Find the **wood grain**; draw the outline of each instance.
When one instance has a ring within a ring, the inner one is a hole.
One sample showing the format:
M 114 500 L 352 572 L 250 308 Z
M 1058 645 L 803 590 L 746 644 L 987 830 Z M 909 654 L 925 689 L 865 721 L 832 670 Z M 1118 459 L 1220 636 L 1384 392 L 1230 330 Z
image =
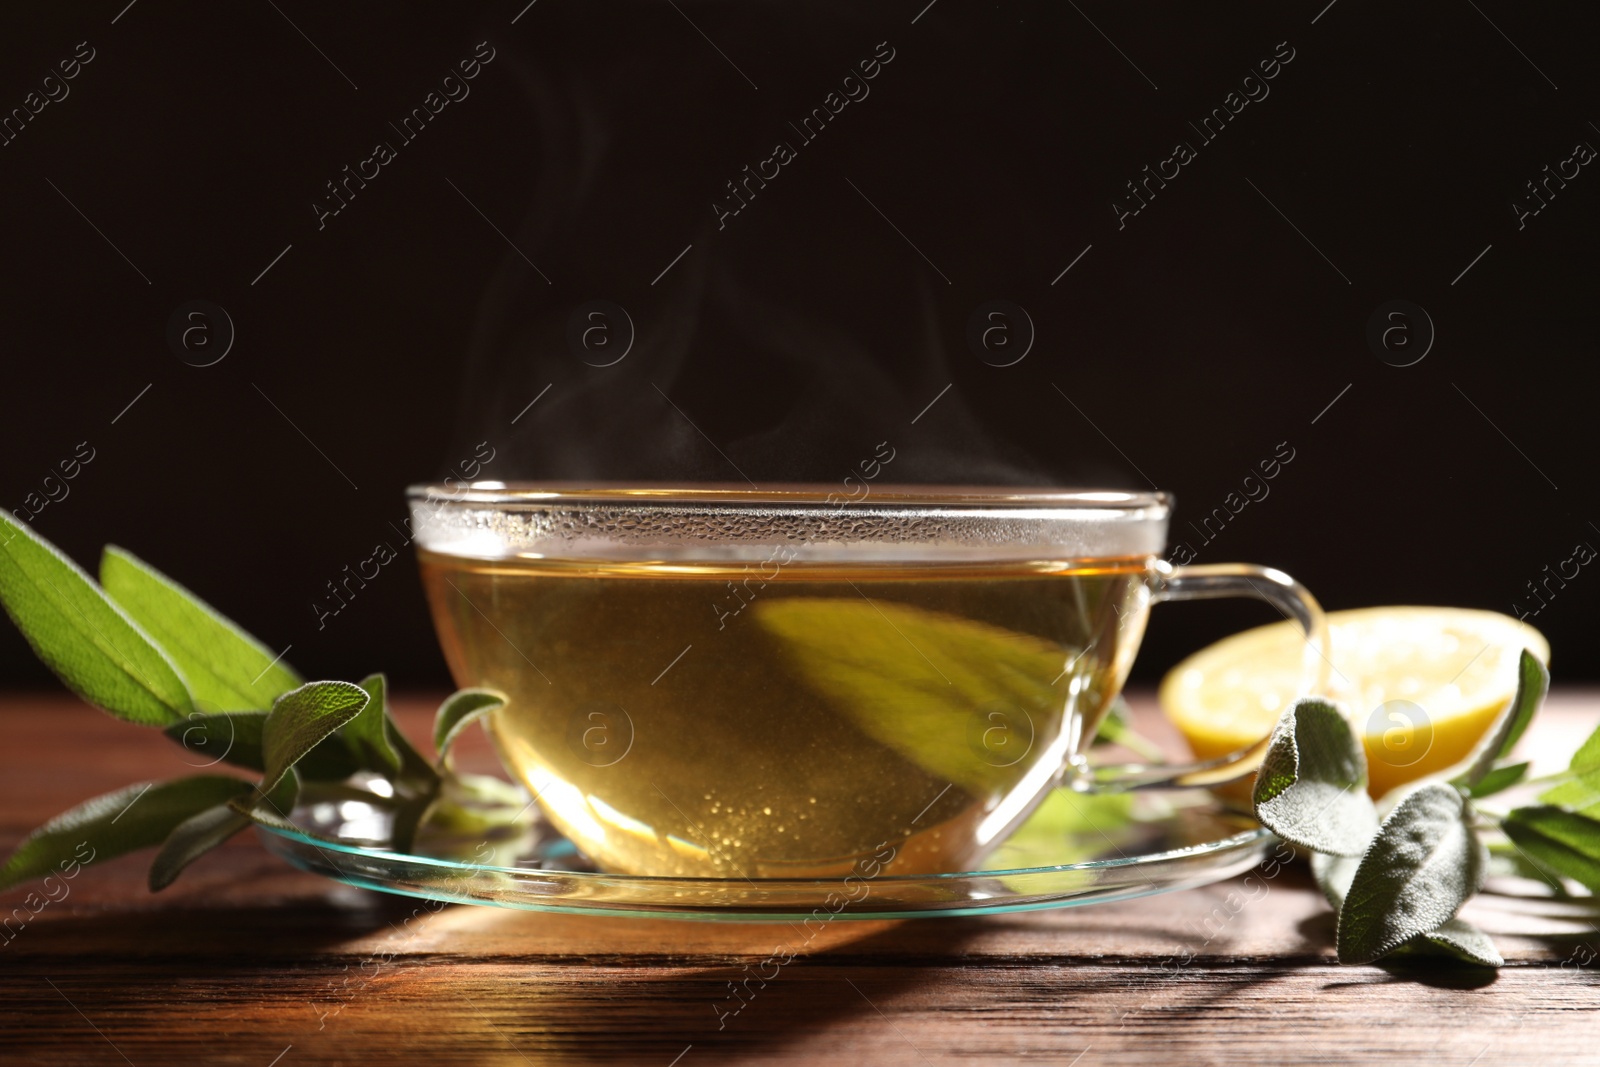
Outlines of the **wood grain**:
M 787 924 L 712 924 L 580 917 L 425 904 L 341 886 L 286 868 L 244 836 L 198 862 L 169 890 L 153 896 L 143 886 L 148 854 L 96 865 L 0 945 L 0 1063 L 125 1063 L 314 1064 L 423 1061 L 442 1064 L 641 1064 L 1037 1062 L 1059 1064 L 1284 1064 L 1380 1061 L 1471 1064 L 1596 1062 L 1600 1054 L 1596 969 L 1600 944 L 1594 909 L 1518 887 L 1521 897 L 1486 894 L 1469 914 L 1493 933 L 1511 964 L 1497 975 L 1445 970 L 1337 966 L 1331 956 L 1332 916 L 1300 870 L 1135 901 L 1019 916 L 903 922 L 835 923 L 763 987 L 753 979 L 741 1000 L 729 991 L 751 964 L 800 939 Z M 194 772 L 182 751 L 161 738 L 53 694 L 0 698 L 0 843 L 9 848 L 33 826 L 83 798 L 136 780 Z M 1558 692 L 1522 747 L 1552 766 L 1600 719 L 1600 693 Z M 422 738 L 431 700 L 401 701 L 407 729 Z M 0 895 L 0 915 L 25 906 L 26 888 Z M 481 743 L 460 752 L 480 769 L 494 762 Z M 1144 699 L 1135 701 L 1145 730 L 1161 731 Z

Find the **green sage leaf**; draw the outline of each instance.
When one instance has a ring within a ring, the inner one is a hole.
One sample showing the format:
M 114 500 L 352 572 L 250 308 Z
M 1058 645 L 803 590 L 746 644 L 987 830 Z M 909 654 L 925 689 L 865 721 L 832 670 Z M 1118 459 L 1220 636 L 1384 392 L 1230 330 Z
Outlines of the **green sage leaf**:
M 436 786 L 439 776 L 432 764 L 417 751 L 391 717 L 385 719 L 386 735 L 400 757 L 401 767 L 397 782 L 414 786 L 428 788 Z
M 1554 806 L 1539 805 L 1513 809 L 1502 822 L 1502 830 L 1524 853 L 1541 866 L 1557 874 L 1574 879 L 1594 893 L 1600 893 L 1600 822 Z
M 321 842 L 340 848 L 346 847 L 347 843 L 305 828 L 293 822 L 291 818 L 300 787 L 297 781 L 291 790 L 289 783 L 295 780 L 298 772 L 293 770 L 273 793 L 264 798 L 258 793 L 253 793 L 248 797 L 235 798 L 229 805 L 236 811 L 249 817 L 255 824 L 277 832 L 291 834 Z M 349 799 L 359 799 L 369 803 L 373 795 L 363 790 L 353 790 Z M 326 795 L 318 789 L 317 800 L 325 796 L 338 796 L 345 787 L 335 786 Z
M 391 847 L 400 852 L 410 851 L 413 846 L 417 831 L 436 802 L 447 780 L 430 764 L 420 756 L 390 720 L 391 734 L 401 753 L 403 767 L 399 777 L 394 780 L 397 803 L 391 829 Z
M 438 793 L 442 780 L 433 764 L 428 762 L 400 730 L 392 714 L 384 716 L 384 730 L 389 741 L 400 755 L 400 774 L 394 777 L 395 797 L 400 803 L 395 821 L 395 841 L 405 841 L 406 846 L 410 845 L 411 835 Z
M 1575 773 L 1582 774 L 1593 771 L 1600 770 L 1600 728 L 1596 728 L 1575 753 L 1569 763 L 1569 769 Z
M 187 751 L 200 759 L 210 761 L 209 765 L 221 761 L 260 772 L 265 767 L 262 749 L 262 733 L 267 715 L 265 711 L 237 711 L 210 714 L 198 712 L 192 713 L 184 720 L 167 726 L 163 732 Z
M 1600 774 L 1591 772 L 1581 777 L 1563 782 L 1542 793 L 1538 799 L 1546 804 L 1556 805 L 1591 818 L 1600 818 Z
M 1525 648 L 1521 653 L 1518 664 L 1518 685 L 1514 696 L 1479 746 L 1477 754 L 1468 768 L 1457 780 L 1459 784 L 1470 788 L 1491 773 L 1496 762 L 1508 755 L 1536 713 L 1548 689 L 1549 675 L 1543 664 Z
M 278 814 L 263 804 L 253 807 L 235 802 L 232 806 L 237 810 L 246 815 L 255 825 L 265 827 L 272 831 L 301 837 L 326 844 L 338 849 L 347 848 L 349 843 L 300 826 L 288 818 Z M 324 858 L 333 863 L 331 857 L 325 855 Z
M 1412 940 L 1402 947 L 1407 950 L 1430 955 L 1448 955 L 1466 963 L 1495 968 L 1504 966 L 1504 960 L 1489 936 L 1476 926 L 1460 918 L 1452 918 L 1428 933 Z
M 285 812 L 292 811 L 299 786 L 296 774 L 292 772 L 285 776 L 265 804 L 253 788 L 188 818 L 173 829 L 152 862 L 148 877 L 150 890 L 158 891 L 171 884 L 186 867 L 201 855 L 222 843 L 253 823 L 251 809 L 258 806 Z
M 424 796 L 430 799 L 437 793 L 440 783 L 440 775 L 432 763 L 420 754 L 399 728 L 392 715 L 386 711 L 384 719 L 385 735 L 399 756 L 400 770 L 394 781 L 397 792 L 401 797 Z
M 385 715 L 386 734 L 400 756 L 401 770 L 393 780 L 397 802 L 391 833 L 391 847 L 400 852 L 407 852 L 413 847 L 417 830 L 440 793 L 443 780 L 434 766 L 419 753 L 400 730 L 392 717 Z
M 1341 909 L 1361 860 L 1361 856 L 1345 856 L 1322 853 L 1311 853 L 1310 865 L 1314 879 L 1336 913 Z
M 1255 782 L 1253 801 L 1257 818 L 1282 839 L 1311 850 L 1342 855 L 1360 855 L 1379 826 L 1376 811 L 1366 791 L 1366 755 L 1338 706 L 1321 698 L 1302 698 L 1286 710 L 1275 727 Z
M 1536 863 L 1515 844 L 1509 840 L 1493 841 L 1488 844 L 1491 860 L 1489 875 L 1493 877 L 1497 875 L 1522 878 L 1540 883 L 1551 890 L 1553 896 L 1560 898 L 1570 898 L 1573 894 L 1567 889 L 1565 881 Z
M 521 787 L 491 776 L 472 774 L 452 774 L 443 780 L 438 798 L 428 812 L 426 823 L 430 835 L 482 835 L 529 824 L 533 801 Z
M 1422 955 L 1446 955 L 1477 965 L 1499 967 L 1504 962 L 1487 934 L 1461 918 L 1452 918 L 1429 932 L 1418 935 L 1397 948 L 1396 952 L 1407 951 Z M 1314 878 L 1335 911 L 1341 909 L 1361 862 L 1359 857 L 1312 853 L 1310 864 Z
M 1514 786 L 1523 780 L 1530 766 L 1528 761 L 1516 764 L 1502 765 L 1491 770 L 1467 789 L 1468 795 L 1475 799 L 1491 796 Z
M 345 725 L 341 732 L 363 768 L 392 777 L 401 770 L 401 757 L 391 742 L 387 728 L 388 708 L 386 697 L 386 677 L 381 673 L 375 673 L 362 680 L 360 684 L 369 696 L 369 702 L 355 718 Z
M 219 760 L 260 772 L 266 769 L 262 738 L 268 713 L 262 710 L 213 714 L 194 713 L 185 721 L 165 728 L 164 733 L 194 755 L 210 762 L 196 766 L 210 766 Z M 342 781 L 365 767 L 342 736 L 336 733 L 322 740 L 294 766 L 304 779 L 321 782 Z
M 1096 740 L 1116 744 L 1135 753 L 1144 759 L 1154 762 L 1159 762 L 1166 758 L 1162 750 L 1135 730 L 1131 721 L 1131 713 L 1123 696 L 1119 694 L 1111 703 L 1096 732 Z
M 980 751 L 989 756 L 1010 754 L 997 750 L 1011 744 L 1026 750 L 1034 723 L 1042 724 L 1061 706 L 1066 686 L 1079 686 L 1077 706 L 1097 711 L 1109 702 L 1094 649 L 1078 650 L 1028 634 L 953 615 L 890 601 L 791 596 L 777 599 L 758 598 L 749 606 L 756 624 L 774 641 L 802 683 L 826 699 L 860 731 L 926 771 L 979 797 L 1012 786 L 1018 768 L 1004 759 L 975 758 L 973 724 L 987 722 L 997 727 L 991 732 L 978 725 Z
M 339 733 L 335 732 L 318 743 L 294 765 L 298 775 L 307 780 L 321 782 L 341 782 L 360 770 L 369 769 L 357 756 Z
M 1600 728 L 1597 728 L 1574 754 L 1569 764 L 1569 771 L 1575 776 L 1572 780 L 1561 783 L 1543 793 L 1539 799 L 1547 804 L 1559 805 L 1592 817 L 1600 815 Z
M 386 714 L 384 720 L 386 735 L 400 757 L 401 770 L 393 780 L 397 802 L 391 830 L 391 847 L 400 852 L 409 851 L 413 846 L 417 830 L 440 794 L 443 783 L 439 770 L 419 753 L 400 730 L 391 715 Z
M 252 791 L 249 781 L 225 776 L 196 776 L 160 783 L 139 783 L 88 801 L 59 815 L 32 833 L 16 849 L 0 872 L 0 889 L 76 867 L 160 844 L 178 825 L 197 813 Z
M 338 681 L 321 681 L 309 683 L 282 695 L 275 702 L 264 723 L 262 744 L 265 767 L 261 785 L 262 792 L 271 793 L 288 771 L 321 742 L 361 712 L 371 700 L 368 693 L 358 685 Z
M 507 698 L 501 693 L 494 690 L 481 688 L 469 688 L 456 691 L 441 704 L 435 716 L 434 731 L 434 743 L 436 751 L 436 765 L 441 768 L 445 767 L 450 746 L 469 724 L 481 717 L 505 706 Z
M 181 585 L 123 549 L 107 545 L 100 561 L 100 580 L 107 595 L 158 642 L 175 663 L 196 702 L 222 710 L 262 709 L 269 706 L 274 698 L 302 683 L 293 670 L 268 648 Z
M 221 803 L 190 817 L 173 829 L 152 862 L 148 876 L 150 891 L 158 891 L 171 884 L 186 867 L 201 855 L 224 842 L 253 823 L 250 817 L 237 811 L 227 803 Z
M 142 628 L 111 601 L 85 572 L 31 529 L 0 508 L 0 600 L 39 658 L 75 693 L 121 719 L 147 725 L 163 725 L 180 720 L 193 709 L 192 698 L 173 662 Z
M 1460 790 L 1445 783 L 1432 783 L 1410 793 L 1386 816 L 1361 860 L 1339 913 L 1337 941 L 1339 960 L 1348 963 L 1369 963 L 1418 935 L 1430 933 L 1454 917 L 1460 905 L 1480 889 L 1487 865 L 1487 851 L 1469 825 L 1470 815 Z
M 1502 759 L 1508 756 L 1531 722 L 1548 691 L 1549 675 L 1547 667 L 1525 648 L 1519 658 L 1519 675 L 1518 690 L 1513 702 L 1513 711 L 1507 718 L 1508 725 L 1496 757 Z

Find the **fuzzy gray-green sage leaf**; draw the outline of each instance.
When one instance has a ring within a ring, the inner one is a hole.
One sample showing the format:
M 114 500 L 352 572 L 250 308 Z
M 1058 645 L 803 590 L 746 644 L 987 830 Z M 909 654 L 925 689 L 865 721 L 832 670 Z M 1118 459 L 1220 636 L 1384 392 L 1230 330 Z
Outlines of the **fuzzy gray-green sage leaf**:
M 361 712 L 370 701 L 369 694 L 358 685 L 338 681 L 320 681 L 306 684 L 279 697 L 265 720 L 263 731 L 263 759 L 265 767 L 261 787 L 263 792 L 270 793 L 293 766 L 322 741 Z
M 228 776 L 202 775 L 158 783 L 139 783 L 90 800 L 55 817 L 24 839 L 0 871 L 0 889 L 48 875 L 70 860 L 86 864 L 161 844 L 178 825 L 195 815 L 253 791 L 252 783 Z
M 1456 786 L 1435 782 L 1411 792 L 1388 814 L 1362 857 L 1339 912 L 1337 942 L 1339 960 L 1348 963 L 1369 963 L 1418 935 L 1426 935 L 1455 917 L 1457 909 L 1480 888 L 1487 868 L 1487 851 L 1471 827 L 1465 799 Z
M 1471 923 L 1456 917 L 1425 933 L 1416 935 L 1393 951 L 1428 956 L 1446 956 L 1478 966 L 1499 967 L 1504 962 L 1489 936 Z M 1340 912 L 1361 862 L 1359 857 L 1340 856 L 1313 853 L 1310 864 L 1316 881 L 1336 913 Z
M 1345 716 L 1334 703 L 1318 698 L 1303 698 L 1286 710 L 1275 727 L 1255 782 L 1253 801 L 1257 818 L 1282 839 L 1316 852 L 1357 856 L 1366 846 L 1379 826 L 1375 809 L 1366 791 L 1367 777 L 1365 755 Z

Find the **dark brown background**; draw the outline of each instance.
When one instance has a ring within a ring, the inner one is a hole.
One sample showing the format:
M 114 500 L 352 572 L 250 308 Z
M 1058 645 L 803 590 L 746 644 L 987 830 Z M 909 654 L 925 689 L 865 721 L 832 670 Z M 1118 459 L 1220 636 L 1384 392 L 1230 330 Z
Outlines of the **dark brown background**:
M 738 480 L 685 414 L 752 480 L 837 480 L 887 438 L 897 479 L 1158 485 L 1179 495 L 1178 528 L 1211 510 L 1284 440 L 1296 458 L 1198 557 L 1272 562 L 1306 581 L 1330 608 L 1399 601 L 1511 608 L 1528 581 L 1599 538 L 1591 410 L 1598 175 L 1586 168 L 1520 233 L 1510 206 L 1522 183 L 1599 137 L 1592 14 L 1581 5 L 1334 3 L 1205 5 L 882 3 L 872 5 L 526 1 L 455 6 L 109 3 L 0 14 L 0 111 L 16 106 L 82 40 L 97 56 L 0 154 L 0 311 L 6 330 L 0 505 L 16 510 L 81 440 L 97 453 L 36 526 L 83 562 L 115 540 L 177 575 L 314 675 L 353 677 L 381 667 L 405 685 L 445 682 L 410 559 L 397 561 L 319 632 L 312 604 L 327 582 L 395 536 L 405 483 L 446 474 L 486 438 L 498 451 L 485 477 Z M 717 232 L 710 202 L 883 40 L 896 58 L 725 230 Z M 484 39 L 497 58 L 320 232 L 313 201 Z M 1558 678 L 1591 678 L 1599 577 L 1586 569 L 1533 621 L 1552 638 Z M 1210 606 L 1162 608 L 1140 666 L 1148 678 L 1200 643 L 1271 612 Z M 562 338 L 573 307 L 596 298 L 626 307 L 639 339 L 617 366 L 586 367 Z M 1422 305 L 1438 331 L 1428 358 L 1403 369 L 1382 363 L 1363 338 L 1369 314 L 1394 298 Z M 1038 339 L 1021 363 L 997 369 L 967 349 L 967 318 L 991 298 L 1026 307 Z M 238 338 L 220 364 L 192 368 L 167 345 L 168 317 L 194 298 L 226 308 Z M 1187 130 L 1282 40 L 1296 56 L 1212 145 Z M 1182 137 L 1200 156 L 1120 232 L 1109 202 Z M 2 628 L 0 682 L 49 684 L 14 630 Z

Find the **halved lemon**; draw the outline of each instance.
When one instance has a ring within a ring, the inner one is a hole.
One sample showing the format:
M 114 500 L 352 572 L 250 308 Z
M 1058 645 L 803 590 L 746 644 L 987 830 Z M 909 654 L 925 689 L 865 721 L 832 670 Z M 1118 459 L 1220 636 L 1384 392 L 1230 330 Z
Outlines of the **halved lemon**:
M 1451 767 L 1466 759 L 1516 691 L 1518 657 L 1524 648 L 1548 665 L 1549 643 L 1537 630 L 1516 619 L 1490 611 L 1396 605 L 1329 613 L 1328 684 L 1326 693 L 1347 707 L 1368 756 L 1369 792 L 1376 798 L 1398 785 Z M 1164 678 L 1159 691 L 1160 704 L 1201 760 L 1249 746 L 1267 735 L 1300 686 L 1305 643 L 1297 626 L 1286 621 L 1235 634 L 1185 659 Z

